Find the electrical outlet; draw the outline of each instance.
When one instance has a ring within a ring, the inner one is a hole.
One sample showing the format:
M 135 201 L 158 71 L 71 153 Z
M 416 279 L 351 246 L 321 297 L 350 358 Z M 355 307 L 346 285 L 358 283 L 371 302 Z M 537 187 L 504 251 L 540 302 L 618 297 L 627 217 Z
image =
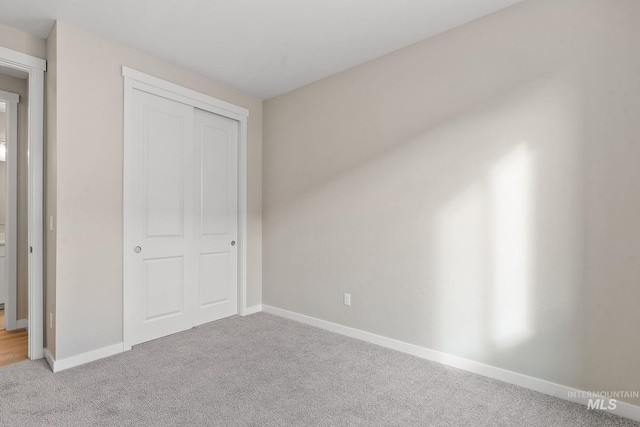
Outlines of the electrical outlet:
M 351 295 L 348 293 L 344 293 L 344 305 L 349 306 L 351 305 Z

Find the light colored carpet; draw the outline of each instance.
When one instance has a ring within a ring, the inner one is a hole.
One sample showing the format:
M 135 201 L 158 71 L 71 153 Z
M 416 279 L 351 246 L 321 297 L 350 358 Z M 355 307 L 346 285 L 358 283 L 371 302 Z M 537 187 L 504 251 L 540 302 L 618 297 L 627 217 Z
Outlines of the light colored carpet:
M 156 426 L 192 425 L 296 426 L 307 425 L 330 426 L 360 425 L 367 426 L 630 426 L 639 424 L 549 396 L 263 313 L 242 318 L 233 317 L 135 347 L 132 351 L 56 374 L 51 373 L 44 361 L 27 361 L 0 369 L 0 426 Z

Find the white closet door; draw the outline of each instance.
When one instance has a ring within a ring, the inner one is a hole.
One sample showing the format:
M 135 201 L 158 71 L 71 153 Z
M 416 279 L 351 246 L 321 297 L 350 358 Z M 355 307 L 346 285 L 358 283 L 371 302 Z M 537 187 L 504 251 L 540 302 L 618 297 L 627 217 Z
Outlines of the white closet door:
M 125 257 L 124 261 L 125 299 L 125 344 L 133 345 L 188 329 L 194 326 L 237 314 L 238 275 L 237 236 L 237 188 L 239 123 L 231 119 L 197 109 L 178 102 L 133 89 L 131 117 L 133 125 L 132 142 L 125 147 Z
M 195 227 L 196 235 L 195 241 L 197 296 L 194 321 L 197 325 L 237 314 L 237 205 L 237 166 L 238 122 L 215 114 L 200 110 L 195 110 L 195 130 L 196 188 L 195 207 L 197 222 Z
M 125 220 L 125 278 L 128 282 L 125 306 L 127 342 L 132 345 L 191 328 L 193 324 L 193 307 L 195 300 L 195 291 L 194 222 L 194 111 L 193 107 L 134 89 L 132 108 L 134 144 L 128 147 L 125 189 L 125 201 L 128 205 L 128 216 Z

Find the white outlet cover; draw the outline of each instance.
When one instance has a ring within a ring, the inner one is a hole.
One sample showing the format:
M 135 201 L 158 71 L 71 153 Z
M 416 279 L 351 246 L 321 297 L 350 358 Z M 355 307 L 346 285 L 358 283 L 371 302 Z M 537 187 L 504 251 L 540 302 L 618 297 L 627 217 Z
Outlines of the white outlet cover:
M 344 296 L 344 305 L 350 306 L 351 304 L 351 295 L 347 293 L 345 293 Z

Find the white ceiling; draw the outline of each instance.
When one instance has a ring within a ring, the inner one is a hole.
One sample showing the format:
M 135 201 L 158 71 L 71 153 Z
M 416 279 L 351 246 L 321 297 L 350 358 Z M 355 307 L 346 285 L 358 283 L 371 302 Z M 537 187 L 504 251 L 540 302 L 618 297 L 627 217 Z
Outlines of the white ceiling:
M 516 3 L 520 0 L 168 0 L 1 0 L 0 22 L 45 38 L 56 19 L 76 25 L 123 44 L 166 60 L 260 98 L 267 99 L 432 36 Z

